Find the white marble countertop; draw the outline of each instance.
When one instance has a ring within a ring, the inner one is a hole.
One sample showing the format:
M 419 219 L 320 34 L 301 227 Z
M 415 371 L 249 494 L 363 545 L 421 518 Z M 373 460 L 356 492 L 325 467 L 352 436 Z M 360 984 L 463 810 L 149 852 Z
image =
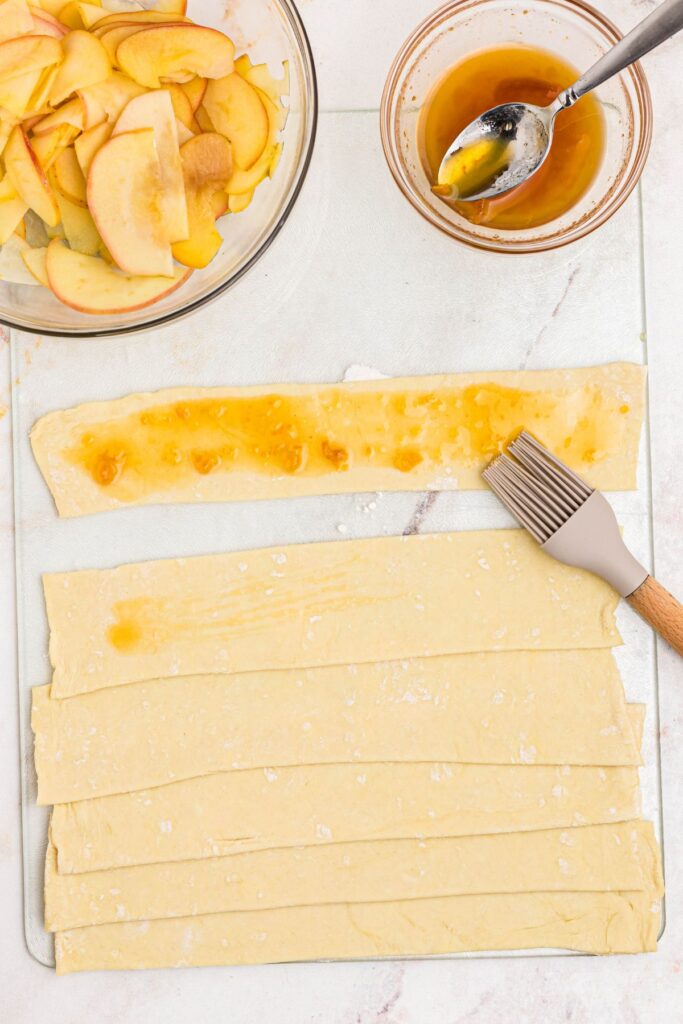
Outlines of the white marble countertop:
M 0 417 L 0 827 L 0 903 L 4 912 L 0 935 L 0 1017 L 9 1024 L 139 1024 L 179 1024 L 186 1021 L 285 1024 L 536 1024 L 645 1024 L 672 1021 L 683 998 L 683 803 L 679 781 L 683 735 L 683 671 L 671 651 L 659 646 L 661 742 L 666 847 L 667 925 L 658 953 L 649 956 L 601 958 L 571 957 L 307 965 L 75 975 L 61 978 L 29 957 L 23 938 L 14 603 L 12 489 L 10 415 Z M 683 462 L 680 456 L 680 411 L 683 400 L 683 331 L 678 294 L 682 277 L 683 206 L 677 178 L 683 142 L 683 108 L 675 90 L 679 76 L 683 44 L 679 38 L 644 60 L 653 95 L 655 118 L 653 146 L 641 188 L 626 205 L 642 203 L 644 215 L 645 297 L 650 388 L 656 573 L 679 597 L 683 592 Z M 342 83 L 339 61 L 347 45 L 365 48 L 372 87 L 378 92 L 391 56 L 415 22 L 435 4 L 418 0 L 350 0 L 342 7 L 333 0 L 300 0 L 300 8 L 309 30 L 321 77 L 323 106 L 335 107 Z M 654 8 L 653 0 L 612 0 L 599 4 L 625 30 Z M 11 387 L 7 337 L 0 330 L 0 415 L 11 405 Z M 577 317 L 582 292 L 577 288 L 575 300 L 556 310 L 557 319 Z M 548 315 L 547 304 L 531 315 L 532 338 L 544 330 Z M 605 322 L 610 321 L 610 292 L 603 295 Z M 580 269 L 584 255 L 579 250 L 572 259 Z M 616 217 L 629 217 L 627 207 Z M 365 18 L 366 32 L 357 33 Z

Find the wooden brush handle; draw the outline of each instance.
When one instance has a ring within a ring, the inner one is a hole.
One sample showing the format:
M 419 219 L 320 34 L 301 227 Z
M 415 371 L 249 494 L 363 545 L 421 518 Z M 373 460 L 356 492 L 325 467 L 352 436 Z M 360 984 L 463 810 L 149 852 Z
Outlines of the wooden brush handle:
M 679 655 L 683 655 L 683 605 L 651 576 L 647 576 L 643 583 L 633 592 L 626 599 L 633 609 L 656 630 L 659 634 Z

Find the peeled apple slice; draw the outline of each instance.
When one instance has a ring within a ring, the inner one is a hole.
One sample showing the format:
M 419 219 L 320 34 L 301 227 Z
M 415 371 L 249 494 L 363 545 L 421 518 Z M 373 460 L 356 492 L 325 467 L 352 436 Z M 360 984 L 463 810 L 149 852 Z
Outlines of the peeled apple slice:
M 87 205 L 104 242 L 118 266 L 131 274 L 172 276 L 173 260 L 164 218 L 164 193 L 160 166 L 152 128 L 123 133 L 113 137 L 101 147 L 91 164 L 87 181 Z
M 186 281 L 192 271 L 183 267 L 175 268 L 171 277 L 150 276 L 146 277 L 123 274 L 99 257 L 87 256 L 69 249 L 61 240 L 55 239 L 48 245 L 46 267 L 50 286 L 58 299 L 70 307 L 85 313 L 100 314 L 130 312 L 143 308 L 155 302 L 176 289 Z

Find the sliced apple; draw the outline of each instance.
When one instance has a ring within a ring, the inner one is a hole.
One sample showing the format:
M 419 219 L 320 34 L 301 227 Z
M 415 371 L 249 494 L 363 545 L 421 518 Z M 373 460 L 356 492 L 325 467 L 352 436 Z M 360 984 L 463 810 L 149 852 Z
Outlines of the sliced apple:
M 194 114 L 202 102 L 208 83 L 208 79 L 198 76 L 196 76 L 188 82 L 181 85 L 180 87 L 187 97 L 190 102 L 191 109 Z
M 180 85 L 173 83 L 167 83 L 163 87 L 169 94 L 173 107 L 176 118 L 180 120 L 192 133 L 200 131 L 198 124 L 196 123 L 189 99 L 183 91 Z
M 65 240 L 65 234 L 63 226 L 61 222 L 58 225 L 52 226 L 45 224 L 45 228 L 49 241 L 56 238 L 58 239 Z
M 30 33 L 36 35 L 49 35 L 59 39 L 63 37 L 68 30 L 59 20 L 48 12 L 39 7 L 29 5 L 29 10 L 31 14 L 33 26 Z
M 106 120 L 115 121 L 123 109 L 131 99 L 145 92 L 145 89 L 121 73 L 115 71 L 104 81 L 78 91 L 79 96 L 83 103 L 84 111 L 84 129 L 88 130 Z
M 106 16 L 106 11 L 101 7 L 91 3 L 80 2 L 79 0 L 78 5 L 79 14 L 85 28 L 89 30 Z
M 216 130 L 202 102 L 195 112 L 195 119 L 202 132 L 215 132 Z
M 48 102 L 48 98 L 59 69 L 59 65 L 54 65 L 39 72 L 39 78 L 28 103 L 24 115 L 24 120 L 28 117 L 39 117 L 47 116 L 51 109 Z
M 173 260 L 164 219 L 164 199 L 160 162 L 156 150 L 154 129 L 146 128 L 117 135 L 104 144 L 93 159 L 87 179 L 87 193 L 88 207 L 105 244 L 119 267 L 131 274 L 172 276 Z
M 73 203 L 85 207 L 87 206 L 86 187 L 86 181 L 77 159 L 74 147 L 70 146 L 60 152 L 53 165 L 53 179 L 54 189 Z
M 267 145 L 269 132 L 268 114 L 258 91 L 238 74 L 234 72 L 225 77 L 209 81 L 203 101 L 203 105 L 217 131 L 230 141 L 236 166 L 247 171 L 259 158 Z
M 182 16 L 186 13 L 187 5 L 186 0 L 142 0 L 142 7 L 147 8 L 153 6 L 155 11 L 167 14 L 173 14 Z
M 162 204 L 162 214 L 168 240 L 172 242 L 187 239 L 189 234 L 187 206 L 174 109 L 169 90 L 159 90 L 144 94 L 132 100 L 121 113 L 112 136 L 138 129 L 152 128 L 161 172 Z
M 67 305 L 82 312 L 96 314 L 131 312 L 148 306 L 176 289 L 186 281 L 192 271 L 184 267 L 174 268 L 172 276 L 136 276 L 120 272 L 100 257 L 88 256 L 70 249 L 56 238 L 48 247 L 46 266 L 50 286 L 58 299 Z
M 48 224 L 53 226 L 59 223 L 59 211 L 53 194 L 44 172 L 21 126 L 16 126 L 10 135 L 4 154 L 6 172 L 15 190 L 26 204 L 30 208 Z
M 154 10 L 121 11 L 108 14 L 98 24 L 98 28 L 124 24 L 146 26 L 157 24 L 182 23 L 191 23 L 190 19 L 179 13 L 172 11 L 162 11 L 158 5 Z
M 0 181 L 0 244 L 4 244 L 13 235 L 28 209 L 27 205 L 19 195 L 6 174 Z
M 37 6 L 43 11 L 50 14 L 53 18 L 58 18 L 59 11 L 64 7 L 64 0 L 37 0 Z
M 37 282 L 45 287 L 49 288 L 49 280 L 47 275 L 46 262 L 47 247 L 34 248 L 30 246 L 28 248 L 21 251 L 21 257 L 25 265 Z
M 189 239 L 173 244 L 173 254 L 176 260 L 186 266 L 197 268 L 205 267 L 213 258 L 222 244 L 222 237 L 215 227 L 214 194 L 224 189 L 232 171 L 232 157 L 230 143 L 219 133 L 203 133 L 188 141 L 181 149 L 190 231 Z
M 10 134 L 15 122 L 12 120 L 0 118 L 0 157 L 2 154 Z
M 181 146 L 196 134 L 186 127 L 183 122 L 176 118 L 176 124 L 179 146 Z M 0 144 L 0 153 L 2 148 Z
M 80 97 L 75 97 L 48 115 L 43 117 L 34 124 L 32 129 L 35 136 L 44 135 L 65 124 L 73 127 L 82 132 L 84 116 L 83 105 Z
M 112 134 L 113 126 L 110 121 L 103 121 L 98 125 L 84 132 L 75 139 L 74 146 L 77 158 L 82 171 L 86 178 L 93 159 L 96 153 Z
M 113 66 L 118 66 L 116 55 L 119 44 L 129 36 L 134 34 L 142 30 L 140 26 L 130 25 L 115 25 L 108 28 L 103 29 L 97 36 L 104 48 Z
M 289 68 L 287 60 L 282 63 L 282 77 L 278 80 L 272 75 L 267 64 L 253 65 L 247 54 L 243 54 L 235 62 L 235 71 L 253 86 L 258 89 L 271 99 L 277 106 L 281 106 L 281 97 L 289 94 Z
M 53 37 L 42 35 L 26 35 L 10 39 L 0 43 L 0 80 L 12 78 L 18 75 L 23 75 L 31 71 L 39 71 L 61 61 L 63 53 L 61 42 Z
M 0 247 L 0 281 L 17 284 L 36 286 L 38 282 L 30 271 L 22 258 L 22 254 L 31 248 L 27 242 L 15 233 Z
M 229 198 L 228 193 L 222 189 L 215 192 L 211 198 L 211 203 L 214 219 L 218 219 L 227 213 L 229 208 Z
M 5 114 L 17 119 L 23 118 L 31 102 L 31 98 L 41 79 L 41 70 L 31 70 L 15 77 L 0 80 L 0 108 Z
M 262 154 L 253 166 L 247 170 L 236 167 L 227 187 L 227 191 L 232 195 L 238 195 L 253 191 L 264 178 L 272 175 L 279 159 L 283 144 L 277 141 L 277 136 L 283 121 L 283 112 L 281 107 L 275 103 L 264 93 L 260 91 L 260 97 L 268 114 L 269 124 L 269 131 L 268 142 Z
M 79 252 L 89 255 L 98 255 L 104 243 L 87 208 L 73 202 L 64 195 L 57 193 L 56 197 L 59 206 L 64 234 L 71 248 Z
M 253 191 L 243 193 L 230 195 L 228 197 L 228 206 L 229 212 L 236 214 L 244 211 L 249 205 L 253 198 Z
M 22 239 L 26 240 L 26 231 L 25 216 L 17 226 L 15 233 L 16 236 Z
M 180 77 L 199 75 L 211 79 L 222 77 L 232 73 L 234 47 L 230 39 L 220 32 L 203 26 L 188 23 L 182 24 L 152 26 L 125 39 L 119 46 L 117 52 L 117 61 L 122 70 L 139 83 L 150 88 L 159 88 L 163 79 L 178 81 Z
M 73 142 L 78 130 L 70 124 L 62 124 L 48 133 L 33 137 L 30 141 L 35 155 L 44 171 L 48 171 L 61 151 Z
M 58 19 L 71 30 L 84 30 L 85 26 L 79 9 L 80 5 L 76 0 L 71 0 L 67 3 L 59 10 Z
M 102 82 L 108 78 L 112 69 L 107 52 L 102 44 L 97 38 L 87 31 L 71 31 L 63 39 L 64 59 L 56 76 L 50 95 L 50 105 L 56 106 L 77 91 Z
M 0 42 L 33 31 L 33 19 L 26 0 L 4 0 L 0 5 Z

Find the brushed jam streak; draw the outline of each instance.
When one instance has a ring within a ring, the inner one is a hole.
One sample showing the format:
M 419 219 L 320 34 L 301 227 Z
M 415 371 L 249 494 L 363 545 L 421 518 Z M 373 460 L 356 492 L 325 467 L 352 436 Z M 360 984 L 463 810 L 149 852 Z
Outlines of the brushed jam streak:
M 457 473 L 457 468 L 481 465 L 499 452 L 522 427 L 528 428 L 578 471 L 606 458 L 618 449 L 621 433 L 618 420 L 630 410 L 593 384 L 569 391 L 526 391 L 490 383 L 477 383 L 464 388 L 398 391 L 364 390 L 332 386 L 296 395 L 264 394 L 224 398 L 210 397 L 149 408 L 91 428 L 63 453 L 69 461 L 83 467 L 95 483 L 124 502 L 216 473 L 245 473 L 275 477 L 291 475 L 321 476 L 347 472 L 351 467 L 393 469 L 408 475 L 418 467 Z

